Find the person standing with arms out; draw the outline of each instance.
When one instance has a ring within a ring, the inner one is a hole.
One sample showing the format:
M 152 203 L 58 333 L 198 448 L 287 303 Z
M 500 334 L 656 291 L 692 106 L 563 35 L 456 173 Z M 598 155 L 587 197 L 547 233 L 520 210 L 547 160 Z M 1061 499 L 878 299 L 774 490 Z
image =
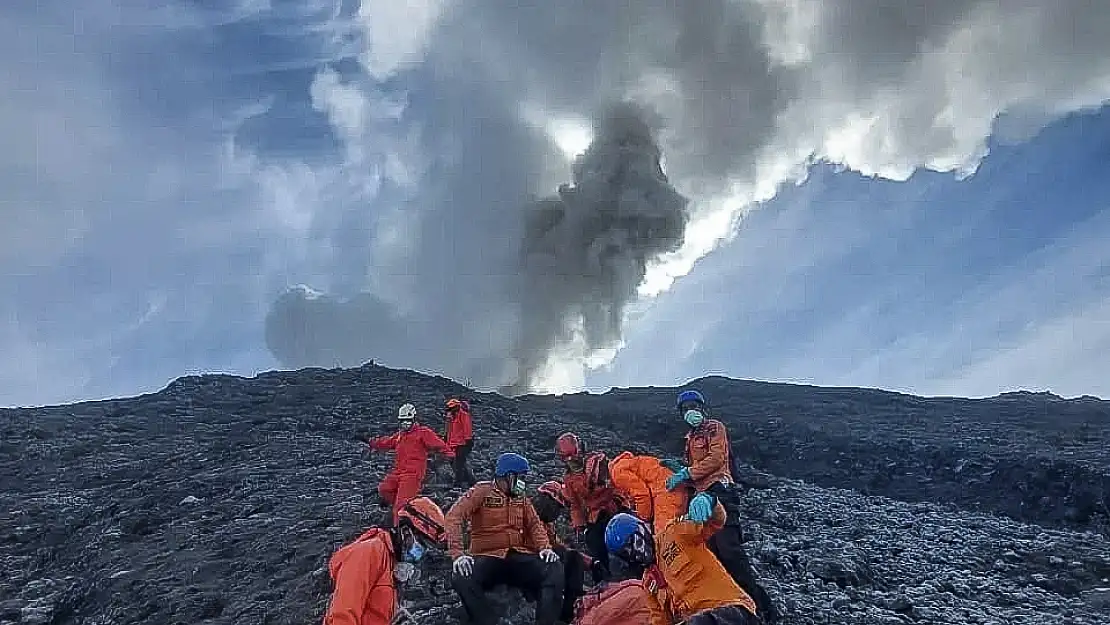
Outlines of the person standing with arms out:
M 445 438 L 447 445 L 454 454 L 454 482 L 456 486 L 471 487 L 477 480 L 468 465 L 468 458 L 473 446 L 473 426 L 469 403 L 465 400 L 452 398 L 447 400 L 445 408 L 445 417 L 446 427 Z
M 402 506 L 394 529 L 370 527 L 354 541 L 338 549 L 329 560 L 328 571 L 334 586 L 322 625 L 389 625 L 395 616 L 400 586 L 412 578 L 416 565 L 431 547 L 441 547 L 445 537 L 445 519 L 441 508 L 427 497 L 417 497 Z
M 676 473 L 666 480 L 666 488 L 672 491 L 683 486 L 691 488 L 696 496 L 690 499 L 691 507 L 699 494 L 704 493 L 710 497 L 712 506 L 719 502 L 727 513 L 727 522 L 709 538 L 708 546 L 732 577 L 754 600 L 763 619 L 769 624 L 778 621 L 778 612 L 766 590 L 760 585 L 744 548 L 740 509 L 740 494 L 731 471 L 732 463 L 730 444 L 726 426 L 718 420 L 711 418 L 707 402 L 699 391 L 690 389 L 681 392 L 677 397 L 676 409 L 688 428 L 685 438 L 685 463 L 667 463 Z
M 453 560 L 451 583 L 462 603 L 471 625 L 494 625 L 498 619 L 485 594 L 495 586 L 504 585 L 519 588 L 528 596 L 536 597 L 535 625 L 555 625 L 560 615 L 564 586 L 562 565 L 552 548 L 544 526 L 526 495 L 524 476 L 530 472 L 530 465 L 524 457 L 514 453 L 503 453 L 497 458 L 493 481 L 480 481 L 468 490 L 447 512 L 446 521 L 448 553 Z M 469 523 L 469 548 L 464 552 L 464 526 Z
M 367 442 L 372 451 L 393 450 L 395 454 L 394 467 L 379 484 L 378 492 L 384 502 L 393 509 L 392 522 L 396 524 L 401 506 L 421 492 L 427 471 L 427 461 L 430 452 L 438 452 L 449 458 L 453 458 L 454 454 L 443 440 L 432 430 L 426 426 L 417 423 L 417 414 L 415 406 L 409 402 L 399 408 L 398 414 L 399 430 L 391 435 L 372 438 Z

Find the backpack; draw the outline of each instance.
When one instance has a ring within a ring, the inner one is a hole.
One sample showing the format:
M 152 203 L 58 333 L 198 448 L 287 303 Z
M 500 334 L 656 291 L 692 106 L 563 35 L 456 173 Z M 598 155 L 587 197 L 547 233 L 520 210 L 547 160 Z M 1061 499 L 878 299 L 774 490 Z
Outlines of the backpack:
M 648 593 L 640 579 L 628 579 L 620 581 L 607 583 L 589 591 L 575 602 L 575 615 L 571 625 L 642 625 L 651 622 L 651 610 L 648 598 Z

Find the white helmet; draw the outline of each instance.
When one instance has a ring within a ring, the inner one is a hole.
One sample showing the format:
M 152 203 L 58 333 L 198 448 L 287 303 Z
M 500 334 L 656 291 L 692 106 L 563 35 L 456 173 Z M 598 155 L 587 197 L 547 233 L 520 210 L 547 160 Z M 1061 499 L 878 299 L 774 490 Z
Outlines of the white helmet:
M 416 409 L 414 405 L 410 403 L 406 403 L 399 408 L 398 415 L 398 420 L 402 421 L 415 420 L 417 415 Z

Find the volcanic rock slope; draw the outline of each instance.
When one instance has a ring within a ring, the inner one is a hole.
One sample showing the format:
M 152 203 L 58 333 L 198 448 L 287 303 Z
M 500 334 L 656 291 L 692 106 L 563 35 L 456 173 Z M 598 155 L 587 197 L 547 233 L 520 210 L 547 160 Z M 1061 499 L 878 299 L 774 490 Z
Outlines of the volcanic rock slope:
M 302 624 L 319 622 L 331 590 L 325 564 L 333 550 L 382 517 L 374 487 L 390 466 L 391 455 L 367 452 L 364 437 L 390 431 L 398 404 L 412 400 L 433 427 L 441 428 L 439 409 L 449 395 L 471 399 L 478 439 L 472 462 L 478 474 L 487 474 L 497 453 L 513 450 L 530 456 L 538 473 L 531 482 L 560 475 L 549 450 L 558 433 L 573 428 L 600 449 L 677 454 L 682 433 L 670 408 L 675 389 L 626 389 L 598 395 L 504 397 L 472 392 L 446 379 L 370 365 L 357 369 L 268 373 L 249 379 L 223 375 L 180 378 L 158 393 L 126 399 L 0 412 L 0 624 Z M 863 389 L 831 389 L 749 382 L 712 377 L 697 381 L 731 429 L 734 450 L 743 460 L 751 552 L 765 584 L 784 610 L 788 624 L 1109 624 L 1110 616 L 1110 539 L 1108 533 L 1110 406 L 1107 402 L 1022 393 L 986 400 L 927 399 Z M 457 602 L 446 581 L 447 558 L 428 561 L 420 584 L 406 590 L 406 605 L 419 623 L 456 623 Z M 529 623 L 532 607 L 514 592 L 500 592 L 498 605 L 508 623 Z M 434 468 L 426 491 L 445 506 L 459 495 L 443 465 Z

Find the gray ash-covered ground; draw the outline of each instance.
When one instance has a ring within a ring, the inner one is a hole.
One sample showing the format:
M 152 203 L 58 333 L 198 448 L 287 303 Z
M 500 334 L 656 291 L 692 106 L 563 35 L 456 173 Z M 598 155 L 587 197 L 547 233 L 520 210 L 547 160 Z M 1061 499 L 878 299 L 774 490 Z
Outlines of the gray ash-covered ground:
M 0 413 L 0 624 L 318 624 L 330 591 L 325 565 L 333 550 L 382 517 L 374 488 L 391 463 L 389 454 L 368 454 L 363 438 L 390 430 L 398 404 L 413 400 L 432 427 L 441 427 L 439 412 L 445 398 L 461 394 L 472 401 L 478 438 L 472 461 L 482 475 L 502 450 L 527 454 L 544 478 L 560 475 L 549 450 L 557 433 L 572 428 L 608 452 L 627 448 L 674 454 L 682 431 L 671 410 L 674 389 L 633 389 L 598 395 L 517 398 L 470 392 L 447 380 L 373 366 L 356 369 L 270 373 L 251 379 L 224 376 L 184 377 L 158 393 L 134 398 Z M 860 389 L 823 389 L 709 378 L 700 383 L 731 428 L 735 451 L 751 465 L 744 478 L 753 487 L 746 499 L 751 551 L 766 584 L 792 623 L 1110 624 L 1110 537 L 1107 533 L 1110 403 L 1020 393 L 990 400 L 927 399 Z M 446 582 L 447 561 L 440 557 L 428 563 L 421 586 L 407 591 L 410 608 L 422 623 L 455 623 L 456 601 Z M 434 469 L 426 491 L 445 506 L 455 499 L 447 466 Z M 532 609 L 515 594 L 505 593 L 501 602 L 510 623 L 527 623 Z

